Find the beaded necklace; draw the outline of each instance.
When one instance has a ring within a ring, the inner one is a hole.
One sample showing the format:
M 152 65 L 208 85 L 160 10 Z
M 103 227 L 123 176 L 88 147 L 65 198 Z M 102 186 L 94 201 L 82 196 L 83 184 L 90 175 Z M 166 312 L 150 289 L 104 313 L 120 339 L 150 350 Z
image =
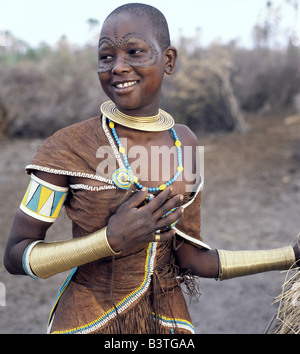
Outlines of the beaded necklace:
M 133 173 L 128 160 L 125 149 L 122 145 L 116 131 L 114 122 L 109 119 L 109 126 L 112 132 L 112 134 L 118 146 L 119 150 L 123 157 L 126 168 L 120 168 L 115 171 L 112 176 L 112 180 L 116 186 L 122 189 L 129 189 L 133 183 L 141 190 L 144 186 L 138 182 L 138 179 Z M 174 129 L 172 127 L 170 130 L 173 137 L 175 141 L 174 145 L 176 146 L 177 150 L 177 162 L 178 166 L 175 175 L 168 182 L 164 183 L 157 187 L 152 187 L 148 188 L 148 192 L 157 192 L 163 190 L 176 181 L 179 176 L 183 170 L 182 159 L 182 153 L 181 144 Z

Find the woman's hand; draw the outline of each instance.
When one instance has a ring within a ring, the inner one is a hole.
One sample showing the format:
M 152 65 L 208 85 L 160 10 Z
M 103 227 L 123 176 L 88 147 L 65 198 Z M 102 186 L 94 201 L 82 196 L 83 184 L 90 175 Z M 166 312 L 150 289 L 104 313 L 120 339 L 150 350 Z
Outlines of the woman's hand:
M 177 220 L 181 216 L 183 209 L 179 207 L 183 199 L 183 195 L 178 195 L 172 196 L 172 187 L 168 187 L 154 198 L 147 204 L 139 207 L 145 200 L 147 193 L 147 189 L 143 189 L 136 193 L 119 207 L 114 215 L 111 216 L 108 222 L 107 231 L 108 242 L 114 251 L 120 251 L 124 249 L 136 247 L 139 244 L 143 244 L 155 241 L 155 236 L 154 232 L 158 230 L 166 230 L 160 233 L 160 241 L 163 242 L 167 241 L 173 237 L 175 233 L 173 229 L 165 229 Z M 160 218 L 175 207 L 179 208 L 164 218 Z

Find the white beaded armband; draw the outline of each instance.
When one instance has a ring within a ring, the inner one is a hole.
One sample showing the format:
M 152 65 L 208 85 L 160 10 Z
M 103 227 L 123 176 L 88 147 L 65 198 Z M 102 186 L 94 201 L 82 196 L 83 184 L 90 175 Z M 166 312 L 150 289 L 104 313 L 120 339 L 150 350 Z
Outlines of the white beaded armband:
M 68 187 L 63 187 L 57 186 L 42 180 L 31 173 L 31 180 L 24 197 L 21 203 L 20 208 L 23 212 L 32 217 L 42 221 L 53 223 L 58 216 L 61 210 L 69 189 Z
M 24 270 L 27 275 L 34 279 L 39 279 L 39 277 L 34 274 L 30 266 L 30 264 L 29 259 L 31 251 L 35 245 L 41 242 L 44 242 L 41 240 L 37 240 L 37 241 L 30 243 L 26 248 L 23 254 L 22 261 L 22 265 Z

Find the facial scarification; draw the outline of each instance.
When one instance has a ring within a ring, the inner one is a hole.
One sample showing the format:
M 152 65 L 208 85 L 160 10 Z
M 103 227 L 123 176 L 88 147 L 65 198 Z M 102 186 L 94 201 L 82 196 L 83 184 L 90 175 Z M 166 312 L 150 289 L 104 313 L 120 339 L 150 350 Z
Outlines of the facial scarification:
M 146 68 L 156 64 L 159 54 L 151 40 L 141 33 L 135 32 L 128 32 L 123 36 L 119 36 L 116 28 L 114 28 L 114 38 L 107 36 L 103 36 L 100 38 L 98 47 L 99 53 L 98 72 L 103 73 L 112 70 L 115 64 L 116 56 L 118 50 L 122 50 L 123 54 L 124 62 L 130 66 L 135 67 Z

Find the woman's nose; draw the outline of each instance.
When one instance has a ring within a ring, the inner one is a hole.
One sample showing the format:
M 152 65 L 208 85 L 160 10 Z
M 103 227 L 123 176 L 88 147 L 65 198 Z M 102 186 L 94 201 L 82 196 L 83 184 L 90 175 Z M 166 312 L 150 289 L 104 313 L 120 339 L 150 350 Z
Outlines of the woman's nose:
M 113 64 L 112 73 L 114 74 L 118 74 L 126 72 L 129 72 L 131 69 L 131 67 L 126 60 L 124 56 L 120 54 L 116 56 L 114 66 Z

